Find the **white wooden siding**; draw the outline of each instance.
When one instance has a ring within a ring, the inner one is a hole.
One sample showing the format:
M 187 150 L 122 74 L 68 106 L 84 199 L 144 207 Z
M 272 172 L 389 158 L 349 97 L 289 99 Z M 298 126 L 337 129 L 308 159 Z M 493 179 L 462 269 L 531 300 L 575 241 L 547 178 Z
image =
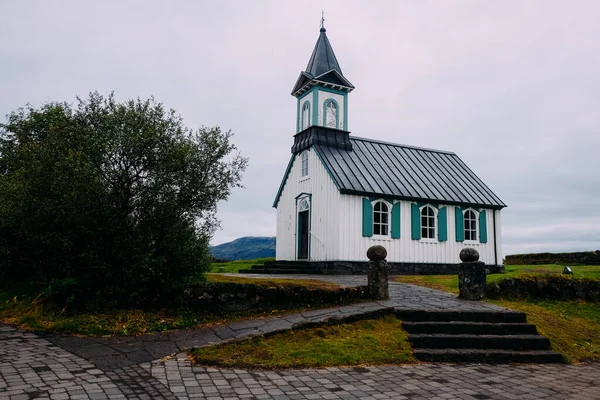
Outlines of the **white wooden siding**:
M 318 157 L 313 149 L 308 149 L 308 168 L 309 172 L 307 177 L 301 177 L 301 153 L 296 156 L 294 163 L 286 182 L 277 206 L 277 227 L 276 260 L 297 260 L 297 222 L 296 197 L 302 193 L 311 194 L 310 228 L 309 241 L 309 261 L 338 260 L 339 238 L 338 234 L 340 214 L 338 210 L 340 194 Z
M 480 260 L 488 264 L 501 263 L 501 250 L 500 243 L 497 244 L 497 249 L 499 261 L 494 259 L 494 235 L 492 210 L 486 210 L 488 243 L 470 242 L 456 242 L 455 225 L 455 206 L 447 206 L 448 241 L 411 240 L 411 202 L 405 201 L 400 201 L 401 217 L 401 235 L 400 239 L 369 237 L 362 237 L 362 196 L 340 195 L 340 205 L 339 209 L 340 219 L 340 235 L 339 248 L 340 260 L 357 261 L 366 261 L 366 251 L 370 246 L 378 244 L 384 246 L 388 253 L 387 261 L 392 262 L 447 263 L 460 263 L 459 254 L 464 247 L 473 247 L 480 253 Z M 500 212 L 496 210 L 496 232 L 500 234 L 499 216 Z
M 382 244 L 388 251 L 388 262 L 458 263 L 460 250 L 466 247 L 473 247 L 480 253 L 480 260 L 488 264 L 502 264 L 501 222 L 500 211 L 486 210 L 487 230 L 488 243 L 470 242 L 456 242 L 455 227 L 455 206 L 447 206 L 447 218 L 448 240 L 444 242 L 411 239 L 411 202 L 400 200 L 401 220 L 401 239 L 362 237 L 362 196 L 342 195 L 335 186 L 314 150 L 308 150 L 309 172 L 308 177 L 301 177 L 301 154 L 297 155 L 281 195 L 277 208 L 277 228 L 276 259 L 281 260 L 297 260 L 297 220 L 296 197 L 303 193 L 311 194 L 309 261 L 331 261 L 335 260 L 356 261 L 367 261 L 366 252 L 369 247 L 376 244 Z M 498 237 L 495 260 L 494 241 Z M 496 217 L 496 225 L 494 231 L 494 213 Z

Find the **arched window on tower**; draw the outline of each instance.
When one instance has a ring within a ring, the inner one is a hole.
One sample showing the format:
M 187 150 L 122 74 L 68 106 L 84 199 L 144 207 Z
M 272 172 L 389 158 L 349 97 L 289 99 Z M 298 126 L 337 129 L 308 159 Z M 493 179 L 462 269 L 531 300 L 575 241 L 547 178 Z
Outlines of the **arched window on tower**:
M 325 102 L 325 126 L 327 127 L 338 128 L 338 108 L 336 102 L 330 99 Z
M 302 112 L 301 116 L 302 116 L 301 130 L 308 128 L 310 119 L 310 103 L 307 101 L 303 104 L 302 108 Z

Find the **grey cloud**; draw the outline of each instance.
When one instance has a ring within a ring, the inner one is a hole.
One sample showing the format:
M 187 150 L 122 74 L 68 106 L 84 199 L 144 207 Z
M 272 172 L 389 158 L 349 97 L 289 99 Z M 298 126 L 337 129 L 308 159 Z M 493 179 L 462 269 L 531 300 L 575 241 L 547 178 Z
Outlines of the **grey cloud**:
M 597 22 L 600 6 L 596 1 L 461 2 L 333 1 L 194 1 L 170 3 L 156 1 L 56 2 L 23 2 L 15 0 L 1 3 L 0 15 L 0 115 L 30 102 L 36 105 L 48 100 L 72 100 L 93 90 L 114 91 L 118 99 L 153 96 L 182 115 L 189 127 L 218 125 L 233 130 L 239 150 L 251 159 L 242 190 L 235 190 L 230 199 L 218 207 L 223 229 L 215 233 L 214 244 L 245 235 L 275 235 L 275 211 L 270 207 L 288 161 L 295 127 L 296 102 L 289 93 L 299 72 L 304 69 L 317 37 L 321 9 L 325 7 L 327 32 L 344 73 L 358 87 L 349 98 L 349 126 L 354 135 L 454 151 L 510 206 L 503 212 L 504 254 L 531 249 L 578 250 L 600 248 L 597 201 L 600 195 L 600 161 L 596 155 L 600 142 L 600 78 L 600 28 Z M 555 234 L 552 225 L 572 222 L 578 227 Z

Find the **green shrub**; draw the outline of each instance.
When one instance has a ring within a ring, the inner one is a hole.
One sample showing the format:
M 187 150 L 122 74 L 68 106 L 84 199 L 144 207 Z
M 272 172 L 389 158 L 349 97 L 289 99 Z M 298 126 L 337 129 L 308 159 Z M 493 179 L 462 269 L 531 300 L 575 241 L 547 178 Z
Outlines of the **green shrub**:
M 78 295 L 78 287 L 77 280 L 73 278 L 65 278 L 63 279 L 53 279 L 46 288 L 42 294 L 41 297 L 64 309 L 72 304 Z
M 181 118 L 152 99 L 117 103 L 112 95 L 107 98 L 93 93 L 74 108 L 65 103 L 49 103 L 38 109 L 30 107 L 10 113 L 6 124 L 0 125 L 0 275 L 9 280 L 49 282 L 48 299 L 79 307 L 108 304 L 123 306 L 157 305 L 174 295 L 181 284 L 200 280 L 209 267 L 208 240 L 218 223 L 215 217 L 217 202 L 227 199 L 233 187 L 238 186 L 248 160 L 232 153 L 236 148 L 230 141 L 231 133 L 222 133 L 219 128 L 203 128 L 193 131 L 183 126 Z

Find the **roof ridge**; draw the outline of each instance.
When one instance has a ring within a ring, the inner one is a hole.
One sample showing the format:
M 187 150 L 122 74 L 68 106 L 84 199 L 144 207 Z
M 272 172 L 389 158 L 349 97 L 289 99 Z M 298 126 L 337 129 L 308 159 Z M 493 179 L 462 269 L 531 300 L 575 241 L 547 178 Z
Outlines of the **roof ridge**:
M 456 155 L 456 153 L 454 152 L 436 149 L 415 146 L 396 143 L 378 140 L 367 138 L 354 136 L 350 136 L 350 140 L 358 140 L 371 142 L 399 147 L 407 148 L 412 149 L 439 153 L 446 154 Z

